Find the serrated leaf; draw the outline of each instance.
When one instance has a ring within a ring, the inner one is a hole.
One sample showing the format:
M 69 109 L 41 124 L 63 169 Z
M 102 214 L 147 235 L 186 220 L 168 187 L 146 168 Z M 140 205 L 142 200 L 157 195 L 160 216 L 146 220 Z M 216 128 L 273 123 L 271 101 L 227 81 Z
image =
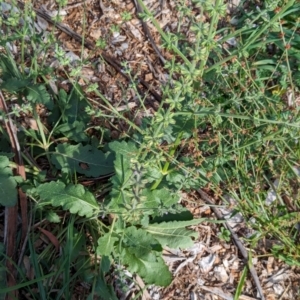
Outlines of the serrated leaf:
M 95 287 L 95 291 L 100 297 L 100 299 L 107 300 L 118 300 L 118 299 L 115 294 L 114 289 L 111 285 L 107 284 L 105 277 L 106 273 L 109 272 L 111 264 L 109 257 L 105 256 L 102 256 L 101 258 L 100 269 L 100 273 L 98 277 L 97 275 L 97 279 Z M 90 294 L 91 297 L 87 299 L 94 299 L 94 292 L 92 296 L 92 294 Z
M 115 294 L 113 286 L 107 284 L 105 279 L 104 276 L 99 276 L 97 279 L 95 287 L 95 291 L 102 300 L 118 300 L 118 299 Z M 93 296 L 90 297 L 91 300 L 96 298 L 93 292 Z
M 46 202 L 51 205 L 56 207 L 58 206 L 62 206 L 64 210 L 69 210 L 73 214 L 77 214 L 81 216 L 91 217 L 100 210 L 97 202 L 93 194 L 88 191 L 86 191 L 82 185 L 71 185 L 65 186 L 65 184 L 61 182 L 52 182 L 43 184 L 38 187 L 36 191 L 40 198 L 42 202 Z
M 149 183 L 150 183 L 157 180 L 161 178 L 162 174 L 161 170 L 158 165 L 152 165 L 148 167 L 146 171 L 147 173 L 145 174 Z
M 123 206 L 127 203 L 131 203 L 130 202 L 132 198 L 132 194 L 125 190 L 123 190 L 120 188 L 112 188 L 112 189 L 109 195 L 109 203 L 107 203 L 107 208 L 108 208 L 116 213 L 121 213 L 128 210 Z M 114 185 L 114 176 L 111 181 Z
M 0 172 L 1 172 L 0 174 L 5 175 L 12 175 L 12 172 L 10 168 L 9 167 L 9 160 L 7 156 L 1 155 L 0 158 Z
M 0 173 L 0 204 L 4 206 L 13 206 L 16 204 L 17 200 L 17 193 L 16 186 L 17 186 L 16 182 L 12 176 L 2 176 Z
M 124 232 L 123 242 L 130 251 L 136 256 L 145 260 L 151 261 L 155 260 L 155 258 L 152 251 L 162 251 L 162 247 L 161 246 L 153 237 L 153 236 L 148 233 L 144 230 L 142 229 L 138 229 L 134 226 L 132 226 L 125 229 Z
M 5 156 L 0 156 L 0 204 L 4 206 L 13 206 L 16 204 L 17 200 L 17 191 L 16 187 L 17 185 L 16 181 L 13 176 L 12 171 L 9 166 L 9 159 Z
M 65 108 L 65 106 L 68 102 L 68 95 L 64 89 L 60 89 L 59 91 L 59 95 L 58 102 L 60 104 L 61 108 Z
M 130 161 L 126 159 L 123 155 L 117 153 L 114 162 L 114 168 L 115 174 L 111 179 L 111 181 L 114 187 L 116 187 L 119 191 L 122 187 L 124 190 L 125 186 L 130 184 L 129 180 L 132 176 L 133 172 L 130 168 Z
M 116 241 L 118 241 L 119 238 L 115 236 L 114 237 L 110 231 L 109 233 L 107 233 L 98 239 L 98 241 L 97 254 L 100 256 L 109 256 L 112 254 L 114 245 Z
M 71 92 L 66 99 L 64 92 L 60 93 L 60 101 L 62 106 L 65 106 L 64 115 L 65 118 L 67 118 L 68 123 L 72 123 L 76 121 L 88 122 L 90 120 L 90 116 L 86 113 L 86 106 L 89 105 L 88 103 L 83 96 L 84 94 L 81 87 L 77 84 L 73 87 L 73 88 Z M 63 103 L 66 101 L 67 99 L 67 103 Z
M 156 261 L 146 261 L 142 259 L 138 258 L 127 249 L 123 249 L 121 259 L 122 263 L 127 266 L 128 270 L 133 273 L 135 272 L 139 274 L 143 278 L 146 283 L 150 284 L 154 284 L 160 286 L 167 286 L 171 283 L 172 277 L 171 273 L 166 265 L 164 261 L 161 257 L 156 257 Z
M 160 253 L 162 249 L 161 245 L 148 233 L 144 230 L 132 226 L 125 229 L 122 241 L 122 244 L 120 248 L 117 247 L 116 250 L 121 249 L 120 256 L 121 261 L 124 265 L 128 266 L 129 271 L 138 273 L 146 282 L 150 284 L 154 284 L 164 286 L 168 285 L 171 281 L 171 274 L 168 269 L 163 260 Z
M 153 208 L 155 207 L 155 203 L 160 204 L 161 204 L 165 207 L 169 207 L 173 205 L 174 204 L 178 203 L 180 197 L 179 195 L 172 192 L 168 189 L 166 188 L 162 188 L 162 189 L 150 191 L 150 189 L 148 193 L 145 192 L 149 190 L 145 190 L 143 194 L 148 199 L 145 202 L 146 207 L 151 207 L 151 202 Z
M 136 159 L 138 152 L 137 146 L 133 142 L 129 142 L 121 141 L 123 142 L 114 141 L 109 144 L 109 149 L 115 152 L 116 157 L 114 161 L 115 171 L 115 175 L 111 178 L 111 182 L 113 186 L 112 190 L 110 194 L 110 199 L 109 208 L 121 213 L 127 210 L 124 205 L 130 205 L 132 198 L 133 198 L 131 186 L 134 184 L 132 178 L 133 180 L 133 164 L 132 160 Z
M 53 223 L 60 223 L 60 218 L 58 214 L 53 211 L 49 210 L 51 211 L 47 211 L 46 214 L 45 218 L 50 222 Z
M 101 271 L 103 275 L 104 274 L 107 273 L 110 269 L 111 263 L 110 258 L 107 256 L 102 256 L 100 264 L 100 273 Z
M 116 186 L 120 185 L 124 187 L 123 184 L 127 182 L 128 180 L 132 175 L 132 171 L 130 170 L 131 164 L 131 160 L 132 158 L 136 158 L 137 152 L 138 151 L 135 144 L 131 142 L 127 142 L 123 141 L 122 142 L 114 141 L 109 144 L 109 148 L 114 152 L 115 152 L 116 156 L 114 163 L 115 169 L 115 175 L 113 179 Z
M 168 214 L 165 214 L 161 215 L 157 213 L 152 215 L 151 223 L 153 224 L 156 223 L 168 222 L 175 221 L 186 221 L 191 220 L 193 219 L 193 215 L 189 210 L 179 204 L 175 206 L 175 212 L 168 212 Z
M 50 95 L 47 91 L 44 85 L 40 84 L 33 84 L 35 85 L 30 85 L 26 87 L 25 94 L 27 98 L 27 100 L 36 104 L 43 104 L 50 110 L 54 109 L 53 108 L 53 102 L 51 98 L 50 99 Z
M 127 158 L 136 157 L 137 151 L 138 151 L 137 147 L 135 143 L 128 141 L 130 142 L 121 141 L 123 142 L 116 141 L 112 141 L 114 142 L 109 143 L 109 148 L 116 153 L 121 154 Z
M 179 171 L 173 171 L 168 174 L 167 174 L 166 178 L 169 183 L 180 183 L 184 182 L 186 178 L 187 177 L 182 174 L 183 173 Z
M 76 121 L 72 123 L 64 123 L 56 128 L 56 131 L 61 133 L 66 137 L 73 141 L 78 142 L 85 142 L 88 140 L 88 136 L 85 133 L 85 131 L 86 127 L 84 123 L 79 121 Z
M 4 152 L 8 152 L 12 149 L 11 148 L 10 144 L 7 138 L 3 135 L 1 135 L 0 138 L 0 150 L 2 153 Z M 5 118 L 5 114 L 2 110 L 2 112 L 0 112 L 0 117 L 1 117 L 2 113 L 4 118 Z
M 166 222 L 154 224 L 150 224 L 145 230 L 153 236 L 157 240 L 158 240 L 163 247 L 166 246 L 173 249 L 182 248 L 187 248 L 192 246 L 193 242 L 192 237 L 197 237 L 198 233 L 191 230 L 186 229 L 187 226 L 197 225 L 205 220 L 203 219 L 194 219 L 187 221 L 180 221 Z
M 109 154 L 105 154 L 101 151 L 96 148 L 89 145 L 83 146 L 82 144 L 72 145 L 65 144 L 61 144 L 56 147 L 56 153 L 51 155 L 51 162 L 55 165 L 57 169 L 62 169 L 66 170 L 72 174 L 75 172 L 82 174 L 89 177 L 96 177 L 109 174 L 113 172 L 113 156 Z
M 30 84 L 30 80 L 27 79 L 11 78 L 8 80 L 6 80 L 1 83 L 0 87 L 5 90 L 9 92 L 14 93 L 26 87 Z

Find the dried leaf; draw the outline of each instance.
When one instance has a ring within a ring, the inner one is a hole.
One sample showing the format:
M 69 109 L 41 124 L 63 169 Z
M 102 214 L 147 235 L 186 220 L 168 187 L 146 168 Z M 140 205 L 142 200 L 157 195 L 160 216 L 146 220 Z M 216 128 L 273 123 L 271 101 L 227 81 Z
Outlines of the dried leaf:
M 60 244 L 56 236 L 54 236 L 51 232 L 40 227 L 37 228 L 50 240 L 50 241 L 55 247 L 57 252 L 58 251 L 59 251 Z

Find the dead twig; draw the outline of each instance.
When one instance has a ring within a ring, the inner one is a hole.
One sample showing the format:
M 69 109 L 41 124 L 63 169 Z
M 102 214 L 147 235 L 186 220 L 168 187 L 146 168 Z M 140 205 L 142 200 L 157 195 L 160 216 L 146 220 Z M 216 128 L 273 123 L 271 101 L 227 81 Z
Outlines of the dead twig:
M 210 205 L 217 218 L 225 221 L 224 224 L 230 232 L 234 242 L 248 265 L 249 270 L 253 278 L 261 298 L 261 300 L 265 300 L 265 299 L 261 285 L 257 274 L 256 271 L 251 262 L 249 262 L 249 257 L 247 252 L 241 241 L 228 223 L 223 217 L 222 213 L 219 210 L 215 205 L 214 201 L 203 191 L 201 189 L 197 190 L 197 191 L 205 202 Z
M 147 25 L 146 22 L 145 23 L 141 17 L 140 18 L 142 25 L 143 29 L 151 44 L 153 48 L 160 60 L 163 66 L 164 66 L 166 61 L 158 48 L 155 42 Z M 133 0 L 134 3 L 136 8 L 137 13 L 139 14 L 143 13 L 143 10 L 139 4 L 136 0 Z
M 88 3 L 92 1 L 90 0 L 85 0 L 83 1 L 78 2 L 70 4 L 69 4 L 65 7 L 62 9 L 67 10 L 71 9 L 88 4 Z

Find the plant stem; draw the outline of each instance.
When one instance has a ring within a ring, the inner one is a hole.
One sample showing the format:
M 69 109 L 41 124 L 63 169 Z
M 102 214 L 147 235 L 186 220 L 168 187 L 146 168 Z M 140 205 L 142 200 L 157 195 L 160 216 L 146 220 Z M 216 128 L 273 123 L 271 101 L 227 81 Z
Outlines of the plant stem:
M 164 166 L 162 170 L 162 174 L 160 178 L 155 181 L 151 188 L 151 190 L 155 190 L 158 187 L 162 180 L 164 176 L 168 174 L 168 170 L 171 162 L 167 161 Z M 169 157 L 172 159 L 178 146 L 180 145 L 182 136 L 183 136 L 183 132 L 180 132 L 177 137 L 174 143 L 169 152 Z

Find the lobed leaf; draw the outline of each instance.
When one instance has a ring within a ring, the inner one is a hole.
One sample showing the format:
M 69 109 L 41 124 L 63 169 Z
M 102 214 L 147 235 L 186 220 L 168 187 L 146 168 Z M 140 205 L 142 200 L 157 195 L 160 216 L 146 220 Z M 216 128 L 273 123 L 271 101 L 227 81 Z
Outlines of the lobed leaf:
M 123 241 L 127 248 L 131 250 L 132 253 L 138 257 L 151 261 L 153 260 L 152 255 L 152 250 L 157 251 L 162 251 L 162 248 L 160 244 L 154 239 L 152 235 L 148 233 L 143 229 L 138 229 L 134 226 L 130 226 L 132 227 L 127 227 L 124 231 L 124 237 Z
M 25 94 L 28 100 L 29 101 L 36 104 L 42 104 L 46 106 L 49 110 L 52 110 L 53 108 L 53 102 L 51 98 L 50 99 L 50 95 L 43 84 L 32 84 L 28 86 L 27 86 L 25 90 Z
M 192 246 L 193 242 L 192 237 L 196 237 L 198 236 L 197 232 L 186 229 L 187 226 L 197 225 L 203 221 L 203 219 L 192 219 L 194 220 L 182 221 L 177 221 L 158 223 L 154 224 L 150 224 L 145 230 L 153 236 L 163 247 L 166 246 L 173 249 L 182 248 L 187 248 Z
M 172 278 L 171 273 L 166 265 L 164 261 L 161 257 L 156 257 L 156 261 L 146 261 L 140 258 L 135 256 L 131 251 L 125 248 L 122 252 L 121 260 L 124 265 L 126 265 L 130 272 L 135 272 L 139 274 L 143 278 L 146 283 L 150 284 L 154 284 L 160 286 L 168 286 L 171 282 Z
M 164 262 L 161 256 L 162 247 L 153 236 L 142 229 L 138 229 L 132 226 L 125 229 L 123 237 L 120 255 L 120 258 L 123 264 L 128 266 L 128 268 L 131 272 L 135 272 L 139 274 L 149 284 L 154 284 L 162 286 L 167 286 L 171 281 L 171 274 Z
M 76 121 L 72 123 L 64 123 L 60 125 L 56 128 L 56 131 L 61 133 L 66 137 L 71 140 L 75 142 L 87 142 L 88 138 L 89 137 L 85 134 L 85 130 L 86 126 L 83 122 L 77 121 Z
M 28 79 L 10 78 L 9 79 L 4 81 L 0 84 L 1 89 L 3 89 L 7 91 L 7 92 L 14 93 L 24 88 L 30 84 L 30 80 Z
M 51 210 L 49 211 L 47 211 L 46 214 L 45 218 L 50 222 L 53 223 L 60 223 L 61 220 L 60 219 L 59 215 L 55 212 Z
M 52 163 L 56 166 L 57 169 L 63 169 L 63 171 L 67 170 L 67 172 L 73 173 L 77 172 L 86 176 L 91 177 L 96 177 L 109 174 L 114 171 L 113 166 L 113 159 L 112 155 L 104 153 L 96 148 L 89 145 L 83 146 L 82 144 L 72 145 L 65 144 L 61 144 L 56 147 L 56 153 L 52 154 L 51 159 Z
M 86 112 L 86 108 L 89 103 L 83 95 L 85 95 L 84 94 L 80 85 L 76 84 L 75 85 L 70 94 L 66 96 L 66 93 L 62 91 L 58 94 L 60 95 L 59 99 L 60 105 L 62 109 L 63 116 L 67 122 L 71 124 L 76 121 L 84 122 L 85 123 L 89 122 L 90 118 L 89 114 Z
M 101 256 L 110 256 L 113 252 L 113 250 L 115 242 L 119 240 L 119 238 L 115 236 L 110 232 L 108 233 L 107 233 L 98 239 L 98 241 L 97 254 Z
M 146 193 L 142 193 L 146 196 L 147 196 L 147 200 L 145 204 L 147 207 L 152 203 L 158 203 L 164 206 L 165 207 L 170 207 L 175 204 L 180 200 L 180 196 L 177 192 L 177 194 L 166 188 L 162 188 L 160 189 L 151 191 L 147 190 L 145 190 L 150 192 Z M 155 208 L 155 206 L 151 206 L 154 208 Z
M 0 156 L 0 204 L 4 206 L 13 206 L 16 204 L 17 200 L 17 188 L 16 190 L 17 183 L 12 173 L 12 171 L 9 166 L 9 159 L 5 156 Z
M 69 210 L 72 214 L 76 214 L 87 217 L 92 217 L 95 213 L 99 211 L 99 207 L 97 202 L 93 194 L 88 191 L 86 191 L 82 185 L 71 185 L 65 186 L 65 184 L 61 182 L 54 182 L 42 184 L 36 189 L 37 193 L 42 201 L 55 207 L 62 206 L 64 210 Z
M 114 162 L 115 169 L 115 173 L 114 180 L 121 185 L 122 185 L 128 181 L 132 174 L 132 172 L 130 168 L 131 164 L 131 159 L 136 158 L 138 150 L 136 146 L 133 142 L 129 142 L 121 141 L 123 142 L 114 141 L 109 144 L 109 148 L 116 154 L 116 158 Z

